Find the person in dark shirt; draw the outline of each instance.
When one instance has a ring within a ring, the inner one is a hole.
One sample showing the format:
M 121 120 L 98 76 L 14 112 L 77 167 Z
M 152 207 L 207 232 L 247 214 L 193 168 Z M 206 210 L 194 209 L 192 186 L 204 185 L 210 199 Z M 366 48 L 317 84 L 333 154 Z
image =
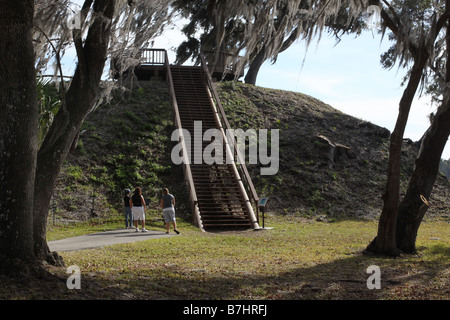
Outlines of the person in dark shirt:
M 123 200 L 124 207 L 125 221 L 125 228 L 127 229 L 131 229 L 133 224 L 132 211 L 130 205 L 130 199 L 131 191 L 128 189 L 127 188 L 124 192 L 125 194 Z
M 132 213 L 135 227 L 137 232 L 139 231 L 138 224 L 138 220 L 141 220 L 142 232 L 148 232 L 145 228 L 145 215 L 147 210 L 145 201 L 142 195 L 142 190 L 140 187 L 136 187 L 134 193 L 129 202 L 132 209 Z
M 163 209 L 163 214 L 165 222 L 166 230 L 168 235 L 170 228 L 170 223 L 172 223 L 173 224 L 174 232 L 178 234 L 180 233 L 177 229 L 174 205 L 175 207 L 175 197 L 171 194 L 170 194 L 168 189 L 164 187 L 163 191 L 163 195 L 161 198 L 160 204 L 162 209 Z

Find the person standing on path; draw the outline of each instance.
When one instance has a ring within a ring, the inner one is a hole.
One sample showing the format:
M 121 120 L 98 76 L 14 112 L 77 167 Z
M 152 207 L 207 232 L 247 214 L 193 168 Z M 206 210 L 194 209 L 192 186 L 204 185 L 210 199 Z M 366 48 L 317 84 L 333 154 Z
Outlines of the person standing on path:
M 134 193 L 129 202 L 132 210 L 132 213 L 135 227 L 137 232 L 139 231 L 138 224 L 138 220 L 141 220 L 142 232 L 148 232 L 145 228 L 145 215 L 147 210 L 145 201 L 143 196 L 142 195 L 142 190 L 140 187 L 136 187 Z
M 174 232 L 178 234 L 180 233 L 177 229 L 176 223 L 175 212 L 174 205 L 175 207 L 175 197 L 171 194 L 170 194 L 168 189 L 164 187 L 163 191 L 163 195 L 161 198 L 160 204 L 162 209 L 163 209 L 163 214 L 165 222 L 166 230 L 168 231 L 165 233 L 169 234 L 170 224 L 171 223 L 173 224 Z
M 125 228 L 128 229 L 132 228 L 133 220 L 132 215 L 132 211 L 130 205 L 130 199 L 131 192 L 129 189 L 125 189 L 125 194 L 123 200 L 124 204 L 125 224 Z

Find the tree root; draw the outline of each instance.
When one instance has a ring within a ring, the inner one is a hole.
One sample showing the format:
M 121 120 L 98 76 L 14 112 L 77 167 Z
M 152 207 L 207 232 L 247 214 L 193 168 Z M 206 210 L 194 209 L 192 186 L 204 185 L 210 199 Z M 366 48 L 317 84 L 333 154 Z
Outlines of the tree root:
M 393 257 L 393 258 L 401 256 L 402 252 L 403 251 L 397 248 L 393 249 L 388 249 L 384 248 L 378 243 L 377 238 L 376 236 L 369 245 L 364 249 L 362 253 L 365 255 L 380 255 L 389 257 Z
M 58 267 L 65 267 L 65 263 L 63 258 L 55 251 L 51 252 L 50 251 L 46 252 L 43 258 L 43 261 L 47 262 L 50 265 Z

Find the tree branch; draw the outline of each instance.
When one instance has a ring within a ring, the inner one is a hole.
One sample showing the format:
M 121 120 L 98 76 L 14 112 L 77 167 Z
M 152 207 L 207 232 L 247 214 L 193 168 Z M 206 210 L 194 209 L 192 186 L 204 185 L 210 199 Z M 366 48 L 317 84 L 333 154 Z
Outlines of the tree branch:
M 80 12 L 80 29 L 74 28 L 72 33 L 75 47 L 78 59 L 78 64 L 81 71 L 82 71 L 80 75 L 83 79 L 86 72 L 86 59 L 83 48 L 82 33 L 82 27 L 85 22 L 90 8 L 94 0 L 86 0 L 83 4 L 82 8 Z
M 59 73 L 63 91 L 61 107 L 65 110 L 66 106 L 65 100 L 65 96 L 66 92 L 64 84 L 64 77 L 61 64 L 61 58 L 59 52 L 55 47 L 52 42 L 47 35 L 40 27 L 35 25 L 34 27 L 42 33 L 49 43 L 55 53 L 55 56 Z

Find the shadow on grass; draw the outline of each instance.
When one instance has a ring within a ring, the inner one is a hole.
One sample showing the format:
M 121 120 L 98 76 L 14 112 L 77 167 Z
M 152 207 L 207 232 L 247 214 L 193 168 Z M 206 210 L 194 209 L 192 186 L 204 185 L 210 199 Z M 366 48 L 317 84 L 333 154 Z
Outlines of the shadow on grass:
M 419 256 L 407 256 L 394 259 L 375 256 L 368 256 L 357 253 L 349 257 L 309 267 L 294 268 L 290 271 L 271 275 L 267 270 L 263 275 L 250 270 L 239 272 L 221 270 L 215 274 L 205 269 L 181 270 L 169 265 L 163 269 L 158 267 L 143 274 L 95 272 L 81 274 L 81 290 L 68 290 L 65 282 L 69 276 L 64 270 L 51 268 L 52 272 L 57 274 L 60 280 L 51 282 L 42 280 L 26 281 L 17 281 L 2 277 L 1 299 L 80 299 L 95 300 L 99 299 L 140 300 L 153 300 L 157 299 L 170 300 L 289 300 L 358 300 L 395 299 L 448 299 L 450 295 L 448 272 L 448 261 L 450 253 L 447 247 L 441 243 L 426 248 L 426 262 Z M 381 270 L 381 289 L 368 289 L 367 284 L 368 279 L 372 274 L 367 272 L 367 268 L 372 265 L 378 265 Z M 440 275 L 447 267 L 447 275 Z
M 241 275 L 226 272 L 219 275 L 210 276 L 206 273 L 194 280 L 186 276 L 172 281 L 166 285 L 179 289 L 175 290 L 166 289 L 162 290 L 167 294 L 167 298 L 188 299 L 245 299 L 303 300 L 330 299 L 344 300 L 401 299 L 448 299 L 450 295 L 449 278 L 441 279 L 443 283 L 437 284 L 443 260 L 442 247 L 433 247 L 430 254 L 434 257 L 425 265 L 417 261 L 411 263 L 411 257 L 396 259 L 380 257 L 374 257 L 357 254 L 351 257 L 317 265 L 312 267 L 297 268 L 289 272 L 271 275 L 260 276 L 249 273 Z M 381 289 L 369 289 L 367 284 L 369 277 L 373 274 L 367 272 L 367 268 L 372 265 L 378 265 L 381 270 Z M 415 272 L 411 270 L 419 267 Z M 446 255 L 448 262 L 448 251 Z M 437 293 L 434 289 L 438 289 Z

